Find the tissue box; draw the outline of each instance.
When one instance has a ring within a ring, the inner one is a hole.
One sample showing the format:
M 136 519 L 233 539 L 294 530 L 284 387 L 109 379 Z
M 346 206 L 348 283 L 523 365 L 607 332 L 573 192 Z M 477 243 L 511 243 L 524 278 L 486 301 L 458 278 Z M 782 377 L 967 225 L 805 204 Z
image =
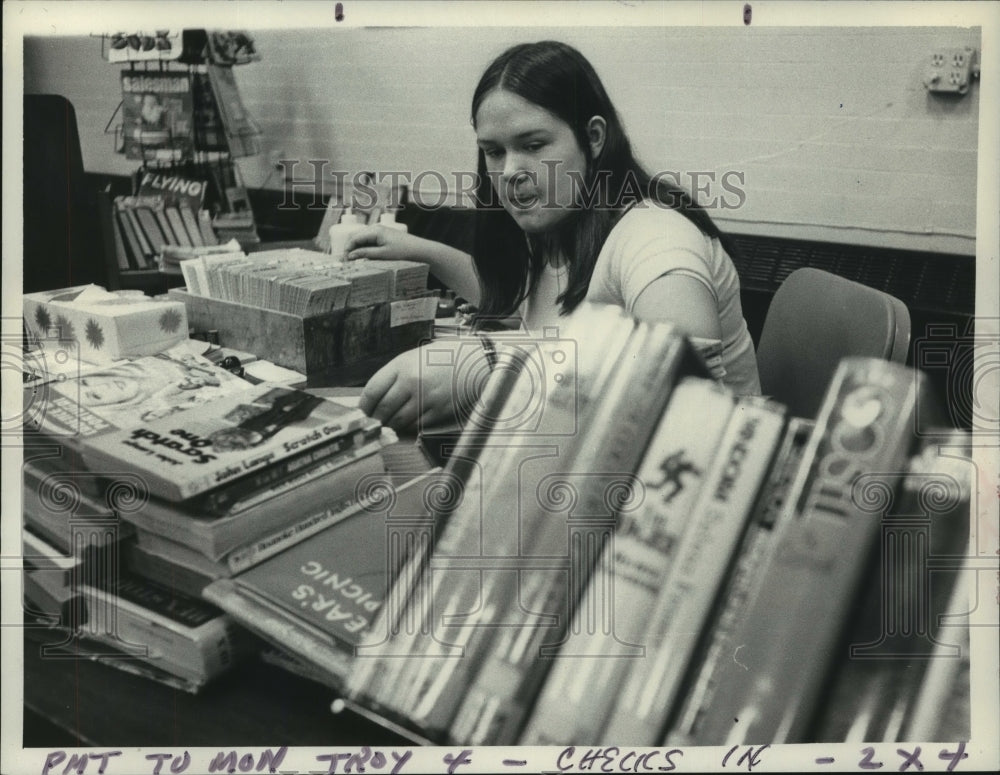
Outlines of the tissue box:
M 76 347 L 80 358 L 88 362 L 101 363 L 123 358 L 156 354 L 188 338 L 188 327 L 186 309 L 182 301 L 152 299 L 136 291 L 112 293 L 95 284 L 23 295 L 23 316 L 29 333 L 39 339 L 58 339 L 61 345 Z

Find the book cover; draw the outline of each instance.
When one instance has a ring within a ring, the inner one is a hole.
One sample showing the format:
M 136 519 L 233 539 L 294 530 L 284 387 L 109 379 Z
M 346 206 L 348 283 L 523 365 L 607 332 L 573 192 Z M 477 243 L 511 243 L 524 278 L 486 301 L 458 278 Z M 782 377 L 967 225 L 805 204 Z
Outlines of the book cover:
M 334 443 L 363 428 L 367 420 L 362 412 L 294 389 L 271 386 L 265 383 L 231 395 L 223 395 L 185 411 L 182 416 L 148 420 L 127 428 L 116 429 L 88 440 L 89 450 L 97 463 L 135 472 L 143 476 L 151 493 L 167 500 L 182 501 L 237 482 L 258 486 L 275 481 L 274 468 L 311 453 L 315 448 Z M 284 474 L 295 472 L 286 468 Z
M 723 660 L 713 703 L 708 709 L 694 739 L 695 744 L 804 742 L 844 624 L 856 602 L 860 584 L 871 564 L 893 488 L 885 479 L 895 477 L 905 469 L 913 448 L 916 417 L 934 415 L 925 374 L 902 365 L 869 358 L 846 358 L 838 366 L 821 408 L 801 466 L 792 485 L 786 508 L 791 510 L 766 569 L 764 582 L 736 629 L 732 641 L 742 644 L 739 664 Z
M 231 579 L 215 581 L 204 590 L 204 596 L 234 616 L 243 625 L 327 675 L 331 686 L 341 686 L 355 661 L 355 650 L 380 608 L 391 580 L 407 556 L 398 552 L 400 545 L 432 533 L 435 516 L 428 508 L 428 493 L 448 484 L 445 473 L 437 469 L 396 489 L 385 475 L 375 482 L 370 497 L 343 513 L 338 521 Z
M 611 543 L 604 551 L 601 563 L 610 563 L 607 574 L 598 572 L 591 578 L 560 651 L 518 744 L 527 745 L 559 745 L 598 740 L 631 659 L 642 658 L 649 645 L 649 615 L 684 531 L 690 526 L 692 507 L 718 450 L 719 439 L 734 407 L 732 393 L 707 380 L 689 377 L 678 382 L 637 471 L 639 505 L 621 514 Z M 605 610 L 604 627 L 587 627 L 583 611 Z
M 520 498 L 518 502 L 526 540 L 516 552 L 530 560 L 564 556 L 570 567 L 558 570 L 551 562 L 531 570 L 531 586 L 537 586 L 534 599 L 517 586 L 526 582 L 521 573 L 499 573 L 491 601 L 498 621 L 506 623 L 495 638 L 485 639 L 483 630 L 473 634 L 466 649 L 467 656 L 482 648 L 486 653 L 470 686 L 462 688 L 457 681 L 444 688 L 441 697 L 457 696 L 461 704 L 448 736 L 451 741 L 470 744 L 514 744 L 556 653 L 565 645 L 575 609 L 585 617 L 578 625 L 583 629 L 604 629 L 609 608 L 575 608 L 591 573 L 611 541 L 620 512 L 630 510 L 637 485 L 635 476 L 656 424 L 649 419 L 661 417 L 678 379 L 686 375 L 709 377 L 688 341 L 670 325 L 639 322 L 634 326 L 606 389 L 597 388 L 599 397 L 590 421 L 583 429 L 577 449 L 556 469 L 545 469 L 537 480 L 527 461 L 520 462 Z M 608 584 L 610 568 L 597 565 L 594 583 Z
M 87 370 L 75 378 L 52 382 L 47 385 L 44 405 L 36 417 L 40 431 L 62 441 L 82 441 L 89 437 L 167 417 L 203 404 L 213 399 L 250 389 L 251 385 L 188 349 L 186 345 L 179 345 L 164 352 L 123 361 Z M 112 470 L 131 470 L 117 464 Z M 74 444 L 75 449 L 85 449 L 79 444 Z
M 193 106 L 191 81 L 187 73 L 124 70 L 121 74 L 123 151 L 126 158 L 138 160 L 187 158 L 191 155 L 193 146 Z

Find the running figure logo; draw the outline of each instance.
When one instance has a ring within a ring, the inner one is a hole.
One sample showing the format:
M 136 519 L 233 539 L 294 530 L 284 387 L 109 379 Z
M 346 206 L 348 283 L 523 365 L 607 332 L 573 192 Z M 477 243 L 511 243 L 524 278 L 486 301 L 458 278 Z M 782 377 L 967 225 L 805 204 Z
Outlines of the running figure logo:
M 686 459 L 684 450 L 679 450 L 664 458 L 659 467 L 662 476 L 659 482 L 652 485 L 658 489 L 662 488 L 662 497 L 664 502 L 668 503 L 682 491 L 684 487 L 683 475 L 688 474 L 699 476 L 703 473 L 690 460 Z

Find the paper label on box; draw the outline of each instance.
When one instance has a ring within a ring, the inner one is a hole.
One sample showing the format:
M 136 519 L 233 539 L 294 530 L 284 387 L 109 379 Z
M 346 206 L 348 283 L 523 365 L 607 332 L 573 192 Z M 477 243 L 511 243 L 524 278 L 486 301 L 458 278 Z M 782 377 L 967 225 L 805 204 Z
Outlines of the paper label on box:
M 436 296 L 429 296 L 424 298 L 396 301 L 391 303 L 390 320 L 390 327 L 395 327 L 415 322 L 434 320 L 437 310 L 438 300 Z

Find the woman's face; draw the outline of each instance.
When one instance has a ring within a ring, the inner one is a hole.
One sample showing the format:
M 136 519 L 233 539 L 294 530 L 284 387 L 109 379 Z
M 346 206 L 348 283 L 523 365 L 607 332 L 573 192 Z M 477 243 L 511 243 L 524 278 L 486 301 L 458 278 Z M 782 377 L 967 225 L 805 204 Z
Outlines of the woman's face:
M 586 171 L 587 158 L 569 125 L 548 111 L 506 90 L 496 89 L 483 98 L 475 117 L 476 123 L 477 143 L 484 155 L 487 170 L 501 203 L 519 226 L 527 233 L 542 233 L 550 230 L 566 218 L 574 204 Z
M 139 384 L 137 380 L 124 376 L 95 374 L 80 379 L 80 398 L 83 405 L 96 406 L 127 403 L 139 394 Z

